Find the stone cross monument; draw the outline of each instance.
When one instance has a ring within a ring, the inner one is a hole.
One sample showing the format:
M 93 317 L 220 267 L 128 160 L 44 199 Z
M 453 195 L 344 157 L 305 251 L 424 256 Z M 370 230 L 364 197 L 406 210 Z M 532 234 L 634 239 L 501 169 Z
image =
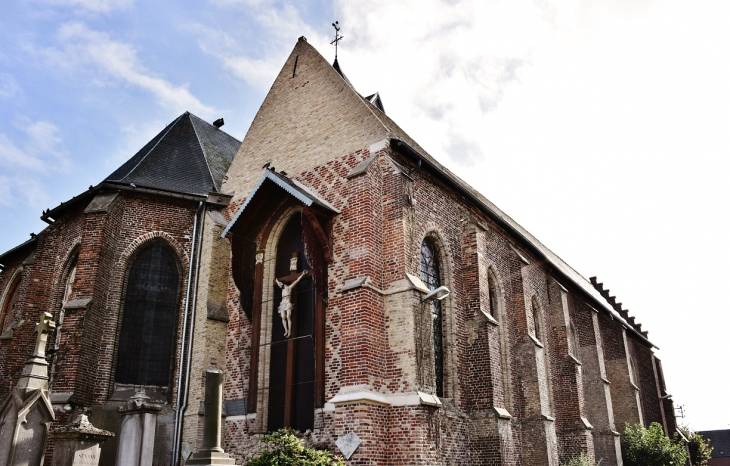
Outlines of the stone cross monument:
M 45 347 L 49 331 L 55 328 L 51 313 L 42 312 L 40 322 L 34 327 L 37 334 L 35 346 L 32 356 L 27 360 L 18 383 L 9 396 L 0 407 L 0 466 L 22 465 L 27 466 L 38 466 L 42 464 L 50 424 L 55 418 L 48 394 L 48 364 L 45 358 Z

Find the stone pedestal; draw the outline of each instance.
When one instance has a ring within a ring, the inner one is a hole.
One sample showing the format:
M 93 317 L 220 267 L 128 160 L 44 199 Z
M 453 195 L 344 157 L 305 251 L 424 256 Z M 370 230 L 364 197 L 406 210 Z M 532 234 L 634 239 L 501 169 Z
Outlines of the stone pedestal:
M 99 444 L 114 436 L 112 432 L 95 428 L 89 421 L 85 414 L 80 414 L 67 426 L 58 428 L 53 430 L 51 435 L 54 440 L 54 448 L 52 466 L 97 466 L 100 458 L 100 448 Z
M 162 406 L 150 402 L 150 398 L 142 391 L 138 393 L 127 402 L 119 411 L 122 417 L 117 453 L 116 466 L 152 466 L 153 462 L 154 444 L 157 421 L 157 416 Z
M 54 414 L 46 390 L 39 389 L 28 391 L 15 388 L 0 410 L 0 466 L 22 465 L 27 466 L 38 466 L 42 464 L 47 440 L 49 424 L 54 420 Z
M 186 461 L 186 465 L 235 465 L 235 460 L 231 458 L 224 451 L 221 446 L 222 393 L 223 373 L 217 369 L 208 369 L 206 372 L 205 399 L 204 404 L 205 408 L 202 447 L 198 452 L 193 455 Z
M 55 327 L 51 313 L 44 312 L 41 316 L 40 324 L 36 324 L 37 339 L 33 355 L 27 360 L 18 383 L 9 396 L 0 407 L 0 466 L 20 465 L 25 466 L 42 466 L 48 434 L 49 425 L 55 418 L 48 394 L 48 364 L 45 358 L 45 347 L 48 332 Z

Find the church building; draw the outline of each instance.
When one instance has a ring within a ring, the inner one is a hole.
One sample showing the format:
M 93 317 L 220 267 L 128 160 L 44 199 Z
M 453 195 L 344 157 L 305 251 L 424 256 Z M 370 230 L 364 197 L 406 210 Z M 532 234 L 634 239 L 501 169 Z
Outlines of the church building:
M 584 278 L 506 214 L 433 158 L 387 116 L 380 95 L 359 95 L 336 62 L 332 66 L 302 36 L 284 64 L 242 142 L 223 132 L 221 119 L 212 125 L 188 113 L 181 115 L 106 180 L 41 216 L 50 225 L 35 237 L 0 256 L 0 403 L 9 397 L 33 348 L 35 326 L 42 311 L 50 313 L 57 325 L 47 339 L 49 397 L 55 415 L 46 449 L 48 465 L 54 453 L 54 429 L 64 426 L 75 412 L 85 412 L 93 426 L 118 434 L 101 444 L 101 464 L 116 464 L 122 410 L 141 392 L 156 411 L 152 450 L 155 464 L 181 464 L 201 446 L 206 368 L 224 371 L 223 448 L 242 465 L 258 451 L 261 436 L 285 426 L 306 433 L 307 442 L 343 457 L 351 465 L 557 465 L 584 453 L 605 466 L 621 465 L 620 436 L 625 424 L 660 422 L 668 435 L 677 430 L 672 401 L 665 388 L 661 363 L 646 332 L 598 280 Z

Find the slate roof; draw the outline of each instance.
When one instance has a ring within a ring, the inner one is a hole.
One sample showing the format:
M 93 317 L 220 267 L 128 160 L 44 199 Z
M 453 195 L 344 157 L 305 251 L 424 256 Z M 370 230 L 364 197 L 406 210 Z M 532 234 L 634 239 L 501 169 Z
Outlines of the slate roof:
M 369 96 L 365 97 L 366 100 L 372 104 L 382 112 L 385 113 L 384 106 L 381 98 L 378 92 L 376 92 L 376 93 Z
M 700 431 L 697 433 L 710 441 L 710 445 L 713 449 L 711 456 L 713 458 L 719 458 L 730 457 L 730 429 L 726 429 L 724 430 Z
M 338 58 L 336 58 L 332 65 L 333 67 L 340 75 L 350 86 L 350 87 L 354 89 L 354 87 L 347 77 L 346 76 L 341 68 L 337 59 Z
M 219 192 L 222 180 L 240 146 L 240 141 L 192 114 L 187 112 L 173 121 L 131 158 L 109 176 L 104 181 L 157 189 L 182 193 L 204 195 L 210 192 Z

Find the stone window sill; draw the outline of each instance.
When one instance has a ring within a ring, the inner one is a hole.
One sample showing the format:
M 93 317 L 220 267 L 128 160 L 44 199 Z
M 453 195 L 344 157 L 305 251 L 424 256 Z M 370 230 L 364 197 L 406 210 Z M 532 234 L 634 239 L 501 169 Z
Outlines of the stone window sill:
M 481 310 L 482 313 L 487 322 L 495 326 L 497 326 L 500 324 L 499 323 L 492 315 L 487 312 L 483 310 Z
M 140 386 L 125 384 L 120 384 L 114 383 L 114 389 L 109 399 L 111 401 L 126 401 L 135 395 L 136 391 Z M 155 403 L 169 403 L 169 387 L 148 386 L 144 386 L 144 394 L 150 398 L 150 402 Z

